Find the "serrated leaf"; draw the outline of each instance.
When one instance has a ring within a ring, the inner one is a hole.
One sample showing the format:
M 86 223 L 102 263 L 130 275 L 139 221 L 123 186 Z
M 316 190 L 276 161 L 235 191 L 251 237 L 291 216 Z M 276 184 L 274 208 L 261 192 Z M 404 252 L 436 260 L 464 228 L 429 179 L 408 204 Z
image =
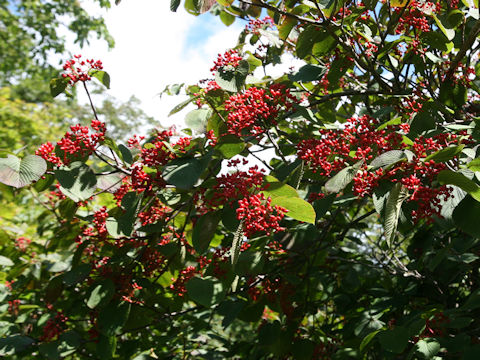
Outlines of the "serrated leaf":
M 106 279 L 96 286 L 92 291 L 87 302 L 87 306 L 91 309 L 93 309 L 100 305 L 102 306 L 106 304 L 111 300 L 113 296 L 115 291 L 115 286 L 111 279 Z
M 27 336 L 19 335 L 11 335 L 13 336 L 8 336 L 4 338 L 0 339 L 0 356 L 5 356 L 19 354 L 35 342 L 35 340 Z
M 300 68 L 297 73 L 292 75 L 288 75 L 291 81 L 300 82 L 310 82 L 316 80 L 320 80 L 322 76 L 326 73 L 326 68 L 322 66 L 311 64 L 307 64 Z
M 35 181 L 39 180 L 42 175 L 44 174 L 47 169 L 46 161 L 41 157 L 34 155 L 29 155 L 21 159 L 13 155 L 9 154 L 7 158 L 0 158 L 0 182 L 13 187 L 20 188 L 30 184 Z
M 439 352 L 441 347 L 439 342 L 438 342 L 433 339 L 422 339 L 424 340 L 420 340 L 415 344 L 415 348 L 416 352 L 422 355 L 424 359 L 428 360 L 433 359 L 435 355 Z
M 208 308 L 215 304 L 219 302 L 224 298 L 225 294 L 225 290 L 223 284 L 216 279 L 212 277 L 206 277 L 201 278 L 199 277 L 194 277 L 186 283 L 186 288 L 188 296 L 195 302 Z
M 221 137 L 218 142 L 215 148 L 217 150 L 227 159 L 229 159 L 243 151 L 246 145 L 243 140 L 232 134 L 230 134 Z
M 410 337 L 410 335 L 406 328 L 397 325 L 394 329 L 390 330 L 386 330 L 382 332 L 378 335 L 379 341 L 382 347 L 386 350 L 395 354 L 399 354 L 403 352 L 407 345 Z
M 74 162 L 67 167 L 55 171 L 55 176 L 61 185 L 60 189 L 62 193 L 71 199 L 76 202 L 87 200 L 94 194 L 97 186 L 97 181 L 94 173 L 87 165 L 81 162 Z
M 200 217 L 195 224 L 193 228 L 192 239 L 192 243 L 194 248 L 199 254 L 203 254 L 208 248 L 212 239 L 215 234 L 221 215 L 219 211 L 214 212 L 210 212 Z
M 14 264 L 14 262 L 10 259 L 7 257 L 0 255 L 0 266 L 13 266 Z
M 394 239 L 400 213 L 400 211 L 403 201 L 408 197 L 408 191 L 403 187 L 401 183 L 396 183 L 390 192 L 386 202 L 385 209 L 385 215 L 384 224 L 385 236 L 387 243 L 391 246 Z
M 125 176 L 125 174 L 121 173 L 111 173 L 113 174 L 99 175 L 97 178 L 97 187 L 101 190 L 106 191 L 110 193 L 114 193 L 115 192 L 120 188 L 122 184 L 122 180 Z
M 195 185 L 208 164 L 209 157 L 208 155 L 202 158 L 178 159 L 172 161 L 164 167 L 162 174 L 166 182 L 174 185 L 181 189 L 190 189 Z
M 271 204 L 280 206 L 285 208 L 289 211 L 285 215 L 294 219 L 308 223 L 315 224 L 316 213 L 314 209 L 311 204 L 304 200 L 298 197 L 284 196 L 277 196 L 272 198 Z
M 212 112 L 210 109 L 196 109 L 191 111 L 186 115 L 185 120 L 185 124 L 194 131 L 198 133 L 203 133 L 206 129 L 208 118 L 211 116 Z
M 428 161 L 433 160 L 436 162 L 444 162 L 449 160 L 461 153 L 465 145 L 461 144 L 462 145 L 454 146 L 450 146 L 440 150 L 426 157 L 424 161 Z
M 382 167 L 387 167 L 400 161 L 408 159 L 403 150 L 392 150 L 384 153 L 380 155 L 373 160 L 370 165 L 373 169 L 384 168 Z
M 223 67 L 216 71 L 215 76 L 215 80 L 220 87 L 225 90 L 231 92 L 239 92 L 243 88 L 247 76 L 249 71 L 249 63 L 245 60 L 241 60 L 236 68 Z
M 60 77 L 62 78 L 55 78 L 50 81 L 50 90 L 51 96 L 55 98 L 57 96 L 63 92 L 64 92 L 68 84 L 68 80 L 66 78 Z
M 265 176 L 265 188 L 266 188 L 263 192 L 265 196 L 273 198 L 282 196 L 287 197 L 299 197 L 297 191 L 293 187 L 289 185 L 279 181 L 279 180 L 272 176 L 268 175 L 269 176 Z
M 476 200 L 480 202 L 480 187 L 473 181 L 469 179 L 464 175 L 450 170 L 442 170 L 438 175 L 438 181 L 442 184 L 447 184 L 454 185 L 460 188 L 466 192 Z
M 352 166 L 349 166 L 343 169 L 334 176 L 327 181 L 325 185 L 326 191 L 330 193 L 337 193 L 344 189 L 354 178 L 359 169 L 364 162 L 361 161 Z
M 183 109 L 194 100 L 195 100 L 196 97 L 190 97 L 189 99 L 185 100 L 178 104 L 170 111 L 168 115 L 169 117 L 174 114 L 177 113 Z
M 110 77 L 108 73 L 104 71 L 100 70 L 95 70 L 91 72 L 91 76 L 95 77 L 96 78 L 108 89 L 110 89 Z
M 480 171 L 480 158 L 475 158 L 467 164 L 467 166 L 470 170 L 475 171 Z
M 181 2 L 180 0 L 171 0 L 170 5 L 170 9 L 172 12 L 176 12 Z
M 127 302 L 122 303 L 118 303 L 110 304 L 99 312 L 98 319 L 98 328 L 101 333 L 106 336 L 113 336 L 124 326 L 127 321 L 130 312 L 131 304 Z

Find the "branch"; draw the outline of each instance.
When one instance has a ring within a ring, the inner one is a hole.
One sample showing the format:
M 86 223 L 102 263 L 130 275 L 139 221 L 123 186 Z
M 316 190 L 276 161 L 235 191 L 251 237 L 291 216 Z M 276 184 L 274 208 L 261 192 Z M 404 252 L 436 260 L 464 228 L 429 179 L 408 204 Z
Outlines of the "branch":
M 317 26 L 324 26 L 326 25 L 322 22 L 318 22 L 314 20 L 297 15 L 281 10 L 274 6 L 268 4 L 262 1 L 256 2 L 254 3 L 250 1 L 246 0 L 239 0 L 239 2 L 247 5 L 260 7 L 263 8 L 270 10 L 274 12 L 285 16 L 291 18 L 295 19 L 302 22 L 311 24 Z
M 477 37 L 480 32 L 480 20 L 477 20 L 477 21 L 470 32 L 468 37 L 466 41 L 464 42 L 462 47 L 457 54 L 451 64 L 446 74 L 447 78 L 451 76 L 452 76 L 458 65 L 463 58 L 466 54 L 467 51 L 471 48 Z

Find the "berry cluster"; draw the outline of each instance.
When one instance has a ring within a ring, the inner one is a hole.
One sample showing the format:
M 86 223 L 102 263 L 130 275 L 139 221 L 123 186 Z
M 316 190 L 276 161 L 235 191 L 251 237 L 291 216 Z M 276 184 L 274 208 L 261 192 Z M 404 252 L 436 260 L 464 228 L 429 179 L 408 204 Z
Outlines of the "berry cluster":
M 91 80 L 90 72 L 93 70 L 102 70 L 103 68 L 102 62 L 99 60 L 96 61 L 92 59 L 82 60 L 82 55 L 75 55 L 74 58 L 69 60 L 64 64 L 63 69 L 67 73 L 61 74 L 63 78 L 69 78 L 69 84 L 73 85 L 79 81 L 85 82 Z
M 264 194 L 260 193 L 238 201 L 239 207 L 237 210 L 237 219 L 243 221 L 244 229 L 244 233 L 246 237 L 250 237 L 258 232 L 265 232 L 267 236 L 276 231 L 284 231 L 285 229 L 278 224 L 283 218 L 288 209 L 286 209 L 277 205 L 271 206 L 271 198 L 266 198 Z
M 270 28 L 274 26 L 274 22 L 272 18 L 269 16 L 267 16 L 262 19 L 250 19 L 248 23 L 245 28 L 245 31 L 252 34 L 259 35 L 259 31 L 260 29 L 264 30 Z
M 408 145 L 403 142 L 402 133 L 408 133 L 409 128 L 408 124 L 402 124 L 398 126 L 389 126 L 383 129 L 377 129 L 378 121 L 365 115 L 361 117 L 349 119 L 342 130 L 320 130 L 320 138 L 303 140 L 297 146 L 298 156 L 308 164 L 312 171 L 328 177 L 348 166 L 362 161 L 362 165 L 353 179 L 353 193 L 359 197 L 369 196 L 378 187 L 381 180 L 393 182 L 399 182 L 411 193 L 408 200 L 416 203 L 418 207 L 412 211 L 413 220 L 417 221 L 424 218 L 430 220 L 433 215 L 440 216 L 441 208 L 441 201 L 449 198 L 451 190 L 445 186 L 436 188 L 431 186 L 439 172 L 447 168 L 444 163 L 437 163 L 433 160 L 428 161 L 424 160 L 427 156 L 448 146 L 469 141 L 460 137 L 466 134 L 440 134 L 429 138 L 421 137 L 416 138 L 410 148 L 413 155 L 411 161 L 400 161 L 386 168 L 371 169 L 367 164 L 376 157 L 390 150 L 406 149 Z
M 276 124 L 280 112 L 290 110 L 299 100 L 293 96 L 285 85 L 279 84 L 271 84 L 268 89 L 253 87 L 249 88 L 243 92 L 231 96 L 225 103 L 225 110 L 229 112 L 227 120 L 228 133 L 240 136 L 249 135 L 258 136 L 262 134 L 271 126 Z
M 105 124 L 95 119 L 91 121 L 91 131 L 88 126 L 72 125 L 69 132 L 66 132 L 62 139 L 57 142 L 57 146 L 60 151 L 55 151 L 55 146 L 49 142 L 41 145 L 39 149 L 36 150 L 35 154 L 43 158 L 54 165 L 59 166 L 63 164 L 67 165 L 74 159 L 80 159 L 88 156 L 95 151 L 98 146 L 104 141 L 106 129 Z
M 220 69 L 229 66 L 234 68 L 238 67 L 239 64 L 242 59 L 242 56 L 240 56 L 238 51 L 233 49 L 226 51 L 223 55 L 219 53 L 216 61 L 214 61 L 214 65 L 210 70 L 213 74 Z

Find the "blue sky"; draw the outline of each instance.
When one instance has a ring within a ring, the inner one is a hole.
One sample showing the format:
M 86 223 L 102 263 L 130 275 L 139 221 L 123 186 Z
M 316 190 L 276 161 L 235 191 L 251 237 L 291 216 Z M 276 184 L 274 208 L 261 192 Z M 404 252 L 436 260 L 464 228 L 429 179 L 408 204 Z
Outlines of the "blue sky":
M 102 60 L 106 71 L 111 75 L 111 87 L 110 94 L 126 101 L 132 94 L 141 100 L 145 111 L 156 118 L 164 126 L 182 123 L 187 110 L 167 119 L 167 113 L 184 98 L 164 96 L 161 101 L 157 95 L 167 84 L 186 82 L 191 85 L 203 78 L 211 76 L 209 70 L 218 54 L 236 45 L 238 34 L 246 24 L 238 20 L 228 28 L 219 19 L 209 14 L 194 17 L 181 8 L 175 13 L 169 12 L 169 1 L 149 0 L 142 1 L 124 1 L 104 13 L 106 24 L 116 42 L 115 48 L 109 52 L 104 42 L 92 40 L 90 45 L 81 50 L 71 46 L 71 53 L 81 53 L 88 57 Z M 93 5 L 88 5 L 89 11 L 100 11 Z

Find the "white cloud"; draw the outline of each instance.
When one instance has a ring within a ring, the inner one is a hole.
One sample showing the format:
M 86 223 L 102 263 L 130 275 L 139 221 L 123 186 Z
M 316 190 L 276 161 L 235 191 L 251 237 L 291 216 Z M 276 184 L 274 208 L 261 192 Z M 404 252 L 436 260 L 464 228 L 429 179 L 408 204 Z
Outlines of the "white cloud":
M 221 23 L 219 18 L 207 14 L 197 17 L 192 16 L 180 8 L 176 13 L 170 11 L 168 1 L 149 0 L 137 1 L 126 0 L 106 11 L 100 10 L 94 3 L 86 3 L 86 8 L 93 14 L 102 13 L 108 28 L 116 43 L 115 48 L 109 52 L 105 43 L 95 39 L 90 41 L 90 45 L 81 50 L 76 46 L 70 47 L 72 53 L 81 53 L 88 57 L 102 60 L 105 70 L 111 75 L 111 85 L 110 94 L 125 101 L 133 94 L 141 100 L 144 111 L 158 120 L 163 125 L 182 124 L 186 111 L 167 119 L 168 111 L 185 98 L 165 96 L 161 99 L 156 95 L 169 84 L 180 83 L 194 84 L 202 78 L 211 77 L 209 70 L 218 53 L 236 45 L 238 33 L 244 25 L 238 21 L 228 28 Z

